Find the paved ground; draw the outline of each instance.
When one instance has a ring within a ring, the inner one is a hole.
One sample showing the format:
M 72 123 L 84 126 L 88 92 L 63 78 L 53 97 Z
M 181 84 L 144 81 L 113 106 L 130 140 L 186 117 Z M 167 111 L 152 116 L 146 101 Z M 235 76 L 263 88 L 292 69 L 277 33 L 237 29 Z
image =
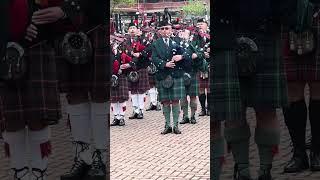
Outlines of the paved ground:
M 164 125 L 161 111 L 145 112 L 145 119 L 141 120 L 126 120 L 126 127 L 111 127 L 111 180 L 134 179 L 139 179 L 144 180 L 149 179 L 153 180 L 164 179 L 179 179 L 184 180 L 209 179 L 209 117 L 199 118 L 197 125 L 181 125 L 182 135 L 169 134 L 164 136 L 160 134 Z M 50 160 L 48 173 L 51 180 L 57 180 L 59 175 L 67 171 L 72 163 L 72 157 L 70 139 L 70 133 L 66 125 L 66 114 L 64 114 L 64 118 L 59 125 L 52 128 L 52 139 L 54 147 L 54 152 Z M 320 173 L 312 173 L 306 170 L 304 173 L 288 175 L 282 173 L 283 166 L 290 157 L 291 153 L 290 140 L 286 129 L 283 123 L 283 118 L 280 111 L 278 115 L 281 122 L 282 133 L 280 153 L 276 158 L 273 173 L 276 180 L 295 180 L 306 179 L 316 180 L 320 179 Z M 0 148 L 0 180 L 9 180 L 8 175 L 8 163 L 4 156 L 2 145 Z M 231 154 L 227 154 L 222 180 L 231 180 L 232 176 L 233 166 Z M 250 156 L 252 164 L 252 174 L 255 176 L 258 162 L 256 146 L 251 142 Z M 252 126 L 254 125 L 254 114 L 252 110 L 248 110 L 248 116 Z M 129 108 L 127 115 L 132 111 Z

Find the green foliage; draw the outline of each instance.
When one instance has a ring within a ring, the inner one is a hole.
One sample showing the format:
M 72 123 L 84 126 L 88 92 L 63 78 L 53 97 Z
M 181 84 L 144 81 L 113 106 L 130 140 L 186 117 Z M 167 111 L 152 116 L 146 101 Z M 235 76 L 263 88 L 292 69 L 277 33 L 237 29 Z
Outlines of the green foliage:
M 111 15 L 114 11 L 114 8 L 122 5 L 130 5 L 128 6 L 133 5 L 138 1 L 136 0 L 110 0 L 111 9 L 110 10 Z
M 208 12 L 210 8 L 206 6 L 208 6 L 209 5 L 204 6 L 203 1 L 199 0 L 189 0 L 188 4 L 182 7 L 183 11 L 184 9 L 185 15 L 200 16 L 204 16 L 206 12 L 206 8 L 207 8 Z

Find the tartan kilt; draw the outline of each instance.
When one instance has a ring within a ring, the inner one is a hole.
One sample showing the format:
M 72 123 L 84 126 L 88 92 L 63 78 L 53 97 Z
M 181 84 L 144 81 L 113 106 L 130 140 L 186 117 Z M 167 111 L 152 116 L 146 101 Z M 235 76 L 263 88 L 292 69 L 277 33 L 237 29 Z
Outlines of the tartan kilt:
M 212 91 L 212 98 L 210 99 L 212 102 L 213 119 L 217 121 L 222 121 L 224 120 L 229 121 L 240 120 L 243 118 L 242 114 L 245 107 L 263 108 L 270 109 L 280 108 L 288 104 L 287 95 L 287 87 L 283 63 L 280 57 L 281 46 L 280 45 L 280 37 L 270 36 L 263 34 L 256 34 L 256 42 L 259 48 L 260 58 L 258 58 L 256 62 L 257 66 L 256 73 L 251 79 L 240 79 L 238 75 L 238 69 L 236 59 L 235 50 L 221 51 L 217 51 L 216 54 L 211 76 L 212 81 L 211 85 Z
M 154 75 L 150 75 L 149 73 L 149 82 L 150 88 L 151 88 L 156 86 L 156 82 L 155 77 Z
M 27 73 L 24 79 L 16 83 L 0 82 L 0 101 L 1 126 L 1 130 L 12 131 L 22 130 L 27 125 L 32 130 L 38 130 L 47 126 L 47 120 L 52 121 L 57 121 L 62 118 L 60 99 L 58 90 L 58 86 L 55 57 L 53 48 L 45 42 L 36 45 L 26 50 Z
M 198 72 L 197 77 L 198 75 L 199 89 L 207 89 L 208 92 L 210 92 L 210 71 L 209 74 L 209 78 L 205 79 L 204 79 L 200 77 L 200 72 Z
M 147 92 L 150 88 L 149 80 L 149 76 L 148 72 L 146 68 L 145 68 L 137 70 L 139 74 L 139 78 L 138 82 L 134 83 L 131 83 L 129 80 L 129 91 L 131 91 L 131 94 L 143 94 Z
M 160 81 L 156 80 L 156 85 L 158 92 L 158 98 L 161 103 L 161 101 L 172 100 L 179 100 L 185 97 L 186 97 L 186 95 L 184 83 L 183 78 L 173 78 L 174 82 L 172 87 L 168 89 L 164 88 L 161 84 Z
M 57 40 L 55 44 L 57 64 L 59 84 L 60 93 L 75 94 L 80 94 L 84 92 L 90 92 L 92 100 L 103 101 L 108 101 L 110 94 L 106 91 L 110 86 L 111 68 L 111 64 L 110 57 L 108 54 L 108 49 L 106 39 L 107 30 L 105 26 L 100 26 L 88 34 L 92 44 L 93 50 L 93 56 L 91 60 L 87 63 L 82 65 L 73 65 L 69 63 L 63 58 L 60 46 L 62 40 Z
M 320 50 L 319 46 L 320 46 L 319 42 L 320 36 L 320 28 L 317 24 L 314 28 L 316 33 L 315 34 L 315 42 L 317 42 L 315 45 L 315 51 L 314 53 L 302 56 L 299 56 L 290 51 L 289 46 L 289 33 L 287 32 L 282 32 L 283 55 L 287 79 L 289 81 L 308 81 L 306 82 L 319 81 L 320 79 Z
M 119 102 L 121 103 L 127 101 L 129 98 L 129 93 L 127 77 L 124 75 L 120 75 L 118 80 L 118 84 L 119 83 L 117 87 L 111 87 L 110 90 L 110 99 L 111 103 L 115 103 Z
M 185 90 L 186 94 L 187 95 L 195 97 L 199 95 L 199 86 L 198 81 L 197 74 L 190 73 L 191 77 L 191 84 L 189 86 L 185 86 Z

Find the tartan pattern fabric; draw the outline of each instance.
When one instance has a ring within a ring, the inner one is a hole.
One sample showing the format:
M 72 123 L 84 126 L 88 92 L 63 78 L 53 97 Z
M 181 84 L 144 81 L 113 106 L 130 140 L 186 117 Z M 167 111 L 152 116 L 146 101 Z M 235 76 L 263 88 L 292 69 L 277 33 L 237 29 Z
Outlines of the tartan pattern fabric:
M 192 96 L 196 97 L 194 96 L 198 96 L 199 92 L 199 85 L 197 77 L 197 75 L 192 73 L 190 74 L 191 76 L 191 84 L 189 86 L 185 86 L 185 89 L 186 95 Z
M 57 65 L 58 71 L 59 87 L 61 93 L 69 93 L 76 94 L 80 92 L 90 92 L 92 100 L 106 101 L 110 98 L 110 94 L 105 90 L 110 87 L 111 67 L 110 55 L 108 53 L 108 49 L 106 39 L 107 30 L 105 26 L 101 26 L 90 32 L 89 36 L 91 40 L 94 51 L 93 57 L 87 64 L 79 65 L 74 65 L 70 64 L 62 57 L 62 53 L 60 47 L 61 40 L 55 42 L 56 56 Z
M 129 80 L 129 89 L 131 92 L 131 94 L 144 94 L 146 92 L 150 89 L 149 79 L 149 75 L 147 69 L 143 68 L 145 69 L 139 69 L 138 71 L 139 75 L 139 79 L 138 82 L 134 83 L 131 83 Z
M 287 105 L 287 89 L 283 63 L 280 58 L 280 37 L 272 36 L 268 36 L 264 34 L 255 34 L 255 40 L 259 48 L 260 58 L 257 59 L 257 72 L 251 79 L 240 79 L 238 75 L 237 64 L 235 55 L 235 51 L 216 52 L 216 56 L 215 58 L 211 76 L 212 80 L 211 86 L 212 92 L 213 115 L 215 120 L 219 121 L 228 120 L 226 121 L 241 120 L 242 118 L 242 110 L 244 107 L 265 108 L 279 108 Z
M 121 103 L 127 101 L 129 98 L 129 93 L 127 77 L 125 75 L 121 75 L 119 76 L 118 77 L 118 83 L 119 83 L 117 87 L 111 87 L 110 90 L 110 101 L 111 103 L 115 103 L 119 102 Z
M 283 56 L 287 79 L 289 81 L 319 81 L 320 79 L 320 47 L 319 49 L 320 43 L 320 18 L 318 15 L 317 18 L 313 18 L 312 29 L 315 34 L 314 34 L 316 45 L 315 43 L 315 48 L 316 48 L 314 53 L 304 56 L 300 57 L 289 51 L 289 36 L 288 29 L 286 28 L 282 28 L 282 32 L 281 37 L 283 45 Z
M 160 81 L 156 81 L 156 86 L 158 90 L 158 98 L 161 103 L 161 101 L 170 100 L 179 100 L 185 97 L 186 96 L 185 92 L 185 88 L 183 78 L 173 78 L 174 82 L 173 83 L 173 87 L 172 87 L 168 89 L 164 88 L 161 84 Z
M 201 89 L 205 89 L 205 87 L 208 91 L 209 93 L 210 91 L 210 72 L 209 74 L 209 78 L 205 79 L 201 78 L 200 76 L 200 72 L 198 72 L 198 76 L 199 88 Z
M 151 88 L 156 86 L 156 82 L 155 77 L 154 75 L 149 75 L 149 82 L 150 88 Z
M 55 59 L 54 58 L 54 49 L 44 42 L 36 45 L 26 50 L 26 59 L 28 68 L 25 80 L 21 81 L 18 83 L 11 83 L 1 82 L 0 93 L 1 91 L 1 106 L 0 110 L 1 110 L 3 130 L 10 131 L 15 131 L 24 128 L 27 124 L 30 129 L 41 129 L 47 126 L 46 120 L 59 120 L 61 117 L 61 109 L 60 98 L 58 90 L 58 85 Z

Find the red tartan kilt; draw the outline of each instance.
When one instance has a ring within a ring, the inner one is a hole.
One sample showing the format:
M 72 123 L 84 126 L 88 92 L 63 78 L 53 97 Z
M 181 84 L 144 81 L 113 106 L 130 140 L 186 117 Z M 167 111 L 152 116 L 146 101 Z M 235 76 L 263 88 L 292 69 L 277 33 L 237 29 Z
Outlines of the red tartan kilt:
M 155 76 L 153 75 L 149 75 L 149 82 L 150 88 L 157 86 L 156 85 Z
M 107 68 L 111 66 L 111 62 L 107 53 L 105 38 L 106 34 L 106 27 L 101 26 L 93 31 L 89 34 L 94 50 L 93 58 L 86 64 L 80 65 L 73 65 L 68 63 L 62 56 L 61 49 L 58 47 L 61 41 L 57 41 L 55 47 L 56 51 L 56 57 L 58 73 L 59 85 L 59 89 L 61 93 L 73 93 L 90 92 L 93 100 L 103 100 L 108 101 L 110 93 L 105 90 L 109 88 L 109 78 L 107 78 L 111 76 L 111 69 Z
M 31 48 L 26 51 L 26 59 L 28 66 L 28 68 L 25 81 L 20 82 L 16 85 L 12 85 L 2 82 L 0 84 L 0 114 L 2 115 L 0 120 L 1 130 L 12 131 L 22 130 L 26 125 L 33 130 L 40 130 L 48 125 L 47 120 L 52 121 L 58 121 L 61 117 L 61 109 L 60 98 L 58 90 L 58 85 L 56 67 L 53 48 L 44 43 L 41 43 Z
M 319 70 L 320 66 L 319 55 L 319 48 L 316 49 L 316 52 L 311 54 L 299 57 L 294 53 L 289 51 L 289 46 L 288 33 L 282 33 L 282 41 L 283 47 L 282 49 L 286 74 L 286 76 L 288 81 L 319 81 L 320 79 L 320 74 Z M 314 54 L 318 54 L 317 56 Z
M 207 88 L 208 92 L 209 91 L 210 83 L 209 82 L 209 78 L 205 79 L 204 79 L 200 77 L 200 73 L 198 73 L 198 79 L 199 85 L 199 89 L 203 89 Z M 210 78 L 210 73 L 209 76 Z
M 118 81 L 119 85 L 116 87 L 111 87 L 110 90 L 110 99 L 111 103 L 115 103 L 119 102 L 121 103 L 127 101 L 129 98 L 129 92 L 128 83 L 127 79 L 125 75 L 120 75 Z
M 143 94 L 149 90 L 150 88 L 149 79 L 149 75 L 147 69 L 140 69 L 139 71 L 138 69 L 139 77 L 139 81 L 135 83 L 133 83 L 129 82 L 129 89 L 131 92 L 131 94 Z

